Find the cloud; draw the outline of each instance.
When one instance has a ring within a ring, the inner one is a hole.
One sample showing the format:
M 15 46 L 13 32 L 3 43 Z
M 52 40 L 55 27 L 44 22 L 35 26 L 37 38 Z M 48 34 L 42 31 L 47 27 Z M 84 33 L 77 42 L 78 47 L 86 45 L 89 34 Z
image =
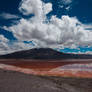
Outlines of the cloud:
M 9 40 L 2 35 L 0 35 L 0 55 L 5 54 L 11 53 L 17 51 L 21 50 L 25 50 L 29 49 L 34 48 L 33 44 L 31 43 L 27 43 L 27 44 L 22 41 L 15 41 L 14 43 L 10 43 Z
M 16 48 L 12 48 L 8 46 L 10 49 L 15 51 L 21 49 L 31 48 L 32 47 L 28 45 L 28 46 L 22 41 L 32 41 L 34 42 L 36 47 L 40 47 L 61 48 L 66 48 L 64 47 L 73 48 L 77 48 L 79 46 L 92 46 L 92 31 L 84 29 L 88 26 L 86 24 L 82 24 L 76 17 L 71 17 L 64 15 L 60 18 L 59 18 L 54 15 L 53 14 L 50 20 L 47 19 L 46 15 L 50 12 L 52 11 L 52 4 L 50 3 L 45 3 L 40 0 L 22 0 L 22 1 L 19 8 L 20 12 L 26 15 L 34 14 L 34 16 L 28 19 L 21 18 L 18 22 L 17 24 L 7 27 L 3 27 L 7 30 L 11 31 L 13 33 L 14 37 L 16 37 L 19 42 L 20 43 L 16 42 L 15 41 L 14 46 Z M 69 2 L 68 0 L 67 2 Z
M 7 42 L 1 41 L 0 42 L 0 55 L 11 53 L 16 52 L 14 51 L 18 51 L 30 49 L 34 48 L 33 44 L 31 43 L 27 44 L 22 41 L 18 42 L 20 41 L 15 42 L 11 44 Z
M 7 50 L 9 46 L 7 45 L 6 45 L 8 41 L 9 40 L 2 35 L 0 35 L 0 53 L 4 54 L 2 52 Z
M 39 46 L 43 47 L 48 46 L 46 47 L 51 46 L 49 47 L 57 46 L 66 47 L 70 47 L 74 48 L 72 47 L 83 46 L 92 46 L 92 36 L 91 38 L 92 32 L 88 30 L 85 30 L 84 26 L 78 21 L 76 17 L 62 16 L 62 18 L 60 19 L 55 16 L 52 16 L 52 17 L 48 23 L 40 22 L 38 23 L 32 20 L 31 22 L 31 20 L 21 19 L 17 25 L 14 25 L 8 28 L 9 31 L 10 29 L 12 33 L 13 31 L 14 36 L 19 40 L 25 41 L 29 41 L 34 40 L 34 42 L 38 44 Z
M 0 41 L 8 42 L 7 41 L 9 40 L 6 38 L 2 35 L 0 35 Z
M 65 8 L 68 12 L 69 11 L 71 7 L 69 6 Z
M 52 4 L 50 3 L 45 4 L 45 3 L 40 0 L 22 0 L 21 5 L 20 3 L 19 11 L 21 12 L 25 15 L 35 14 L 34 15 L 36 16 L 34 17 L 36 22 L 37 20 L 38 22 L 43 21 L 43 20 L 45 17 L 45 15 L 49 13 L 52 9 Z M 33 20 L 33 21 L 34 21 L 34 20 Z
M 73 0 L 60 0 L 60 5 L 59 6 L 62 10 L 62 8 L 66 10 L 66 11 L 70 11 L 72 8 L 72 6 Z
M 38 16 L 42 15 L 42 4 L 41 0 L 22 0 L 21 4 L 20 5 L 19 10 L 25 15 L 34 14 Z
M 0 16 L 1 17 L 4 19 L 16 19 L 21 18 L 19 16 L 8 13 L 1 13 Z
M 62 3 L 66 5 L 72 3 L 73 0 L 61 0 Z

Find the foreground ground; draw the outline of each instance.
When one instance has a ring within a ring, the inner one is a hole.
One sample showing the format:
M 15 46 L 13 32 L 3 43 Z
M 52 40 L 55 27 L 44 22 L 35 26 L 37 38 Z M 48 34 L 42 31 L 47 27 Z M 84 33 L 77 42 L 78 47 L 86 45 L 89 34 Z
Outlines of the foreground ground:
M 88 78 L 83 79 L 79 78 L 71 78 L 55 77 L 37 76 L 29 75 L 17 72 L 12 71 L 2 70 L 0 68 L 0 92 L 92 92 L 92 79 L 86 79 Z

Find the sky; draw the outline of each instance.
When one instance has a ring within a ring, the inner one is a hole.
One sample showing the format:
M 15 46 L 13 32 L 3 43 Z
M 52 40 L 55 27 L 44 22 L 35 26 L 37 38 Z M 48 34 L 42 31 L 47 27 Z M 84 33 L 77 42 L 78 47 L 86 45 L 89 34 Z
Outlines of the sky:
M 92 9 L 92 0 L 0 0 L 0 54 L 5 54 L 10 53 L 16 51 L 34 48 L 39 47 L 48 47 L 58 50 L 62 52 L 71 53 L 81 53 L 92 54 Z

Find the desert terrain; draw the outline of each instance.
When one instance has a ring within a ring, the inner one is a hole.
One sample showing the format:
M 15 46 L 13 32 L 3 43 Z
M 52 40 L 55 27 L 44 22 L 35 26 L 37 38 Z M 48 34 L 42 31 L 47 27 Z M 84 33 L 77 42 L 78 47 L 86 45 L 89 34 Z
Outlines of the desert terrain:
M 91 59 L 85 60 L 50 60 L 34 60 L 28 59 L 30 60 L 20 59 L 1 59 L 0 62 L 0 92 L 92 92 L 92 61 Z
M 92 92 L 92 79 L 88 78 L 75 78 L 67 77 L 69 78 L 64 77 L 44 76 L 30 75 L 26 74 L 13 71 L 4 70 L 0 69 L 0 92 Z

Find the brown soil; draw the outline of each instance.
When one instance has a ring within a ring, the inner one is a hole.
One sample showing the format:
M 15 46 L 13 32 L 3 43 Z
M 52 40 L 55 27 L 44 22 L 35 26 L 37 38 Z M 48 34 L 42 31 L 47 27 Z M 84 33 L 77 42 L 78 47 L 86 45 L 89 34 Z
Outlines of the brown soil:
M 92 79 L 84 78 L 71 78 L 57 77 L 53 77 L 39 76 L 29 75 L 17 72 L 12 71 L 2 70 L 0 68 L 0 92 L 92 92 Z

